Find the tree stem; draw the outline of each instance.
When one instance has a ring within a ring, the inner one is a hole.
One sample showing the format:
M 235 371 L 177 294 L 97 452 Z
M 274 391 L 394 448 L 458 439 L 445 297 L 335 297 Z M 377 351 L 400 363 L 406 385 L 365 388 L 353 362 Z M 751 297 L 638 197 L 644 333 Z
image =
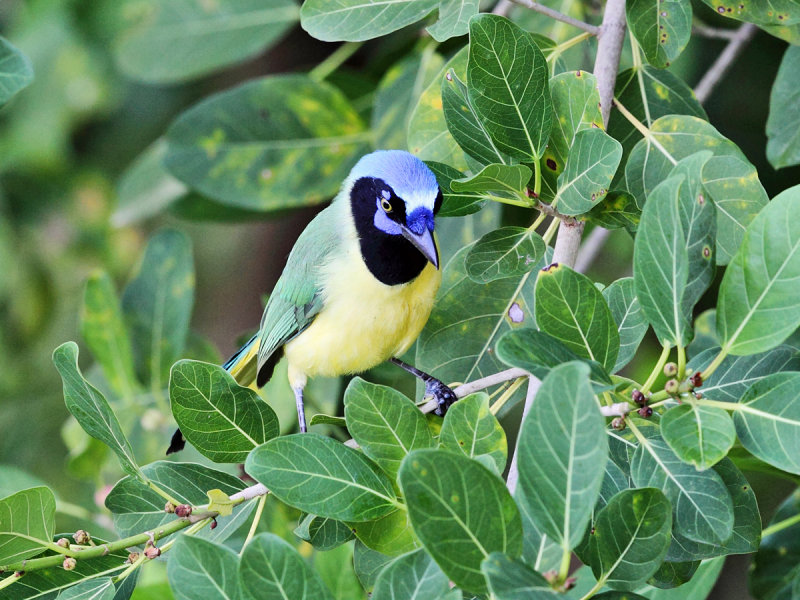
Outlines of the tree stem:
M 677 164 L 676 160 L 663 146 L 655 137 L 651 131 L 629 111 L 625 106 L 620 103 L 618 99 L 614 98 L 614 105 L 622 114 L 639 132 L 643 136 L 667 158 L 673 165 Z
M 701 376 L 702 380 L 706 381 L 720 365 L 727 356 L 728 352 L 723 348 L 709 365 L 702 371 Z
M 363 44 L 363 42 L 348 42 L 341 45 L 332 53 L 308 73 L 309 77 L 318 82 L 323 81 L 357 51 Z
M 790 527 L 796 524 L 800 523 L 800 513 L 773 524 L 762 530 L 762 539 L 767 536 L 771 535 Z
M 641 390 L 642 394 L 647 394 L 661 372 L 669 356 L 671 348 L 670 346 L 663 346 L 661 355 Z

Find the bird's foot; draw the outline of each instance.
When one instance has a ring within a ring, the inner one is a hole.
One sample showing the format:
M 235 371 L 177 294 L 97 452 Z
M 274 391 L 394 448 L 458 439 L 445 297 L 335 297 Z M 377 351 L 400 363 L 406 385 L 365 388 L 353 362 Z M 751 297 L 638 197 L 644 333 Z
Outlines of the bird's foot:
M 458 400 L 453 390 L 441 381 L 435 378 L 430 378 L 425 382 L 426 390 L 426 395 L 432 396 L 436 401 L 438 405 L 433 413 L 439 416 L 444 417 L 447 411 L 452 404 Z

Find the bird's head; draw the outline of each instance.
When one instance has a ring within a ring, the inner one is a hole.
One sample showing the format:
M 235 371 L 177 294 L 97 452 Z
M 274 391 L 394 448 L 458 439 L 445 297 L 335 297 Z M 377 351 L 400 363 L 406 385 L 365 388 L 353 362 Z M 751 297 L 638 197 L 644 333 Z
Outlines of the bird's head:
M 349 188 L 351 208 L 365 261 L 376 276 L 383 281 L 375 272 L 375 261 L 382 261 L 378 268 L 400 268 L 409 273 L 416 270 L 415 277 L 422 269 L 427 260 L 439 269 L 438 249 L 434 239 L 435 217 L 442 203 L 442 194 L 434 175 L 422 161 L 406 151 L 375 151 L 363 157 L 352 170 L 348 179 L 352 184 Z

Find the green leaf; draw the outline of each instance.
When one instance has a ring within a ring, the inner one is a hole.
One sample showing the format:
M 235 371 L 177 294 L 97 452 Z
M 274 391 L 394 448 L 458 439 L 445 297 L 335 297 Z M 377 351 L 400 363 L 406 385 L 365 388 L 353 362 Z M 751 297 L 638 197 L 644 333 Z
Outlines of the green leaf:
M 451 187 L 451 183 L 455 180 L 464 179 L 464 175 L 459 171 L 448 165 L 432 161 L 427 161 L 427 165 L 435 175 L 443 196 L 443 202 L 437 217 L 465 216 L 479 211 L 487 202 L 483 194 L 476 192 L 455 192 Z
M 791 372 L 773 374 L 759 380 L 750 387 L 736 406 L 734 417 L 736 432 L 743 446 L 754 455 L 769 464 L 791 473 L 800 474 L 800 373 Z
M 778 600 L 780 599 L 795 600 L 794 590 L 798 587 L 796 582 L 800 577 L 800 522 L 796 522 L 764 537 L 753 559 L 753 567 L 749 580 L 750 589 L 754 596 L 760 599 Z M 772 526 L 791 519 L 798 519 L 800 512 L 800 490 L 795 489 L 781 504 L 768 525 Z
M 708 469 L 726 456 L 736 439 L 736 434 L 732 419 L 725 410 L 696 403 L 685 403 L 668 410 L 662 417 L 660 421 L 662 436 L 679 458 L 685 462 L 692 464 L 699 470 Z
M 376 580 L 382 569 L 394 559 L 369 548 L 356 539 L 354 546 L 353 562 L 354 570 L 363 588 L 368 592 L 372 591 Z
M 523 165 L 508 166 L 503 164 L 489 164 L 475 175 L 461 180 L 455 180 L 451 182 L 452 189 L 456 192 L 493 192 L 502 197 L 519 200 L 527 198 L 526 189 L 532 174 L 531 170 Z
M 697 100 L 691 88 L 681 79 L 669 71 L 646 65 L 625 70 L 616 77 L 615 96 L 623 106 L 648 128 L 652 126 L 655 120 L 667 115 L 679 114 L 693 116 L 707 121 L 707 116 L 703 108 Z M 621 142 L 623 147 L 623 163 L 641 135 L 632 124 L 618 111 L 612 111 L 607 132 Z
M 376 91 L 371 120 L 371 128 L 375 135 L 375 146 L 379 148 L 407 148 L 408 126 L 412 112 L 425 88 L 433 82 L 438 80 L 438 76 L 444 64 L 443 58 L 433 51 L 432 46 L 430 51 L 412 53 L 389 68 L 381 80 Z
M 488 394 L 480 392 L 470 395 L 460 400 L 447 410 L 439 437 L 440 447 L 480 460 L 485 465 L 491 466 L 499 474 L 503 472 L 506 464 L 508 450 L 505 432 L 495 416 L 490 411 Z
M 700 565 L 700 561 L 676 562 L 665 561 L 648 581 L 652 585 L 660 589 L 673 589 L 682 585 L 691 580 Z
M 749 226 L 738 252 L 726 270 L 720 287 L 716 318 L 717 330 L 723 350 L 734 355 L 755 354 L 772 348 L 783 342 L 800 324 L 800 306 L 797 302 L 797 280 L 800 276 L 800 224 L 794 212 L 800 199 L 800 186 L 796 186 L 781 193 L 762 210 Z
M 134 363 L 128 331 L 124 323 L 120 303 L 108 273 L 101 272 L 90 276 L 85 287 L 81 317 L 81 335 L 95 358 L 102 368 L 105 376 L 114 392 L 120 396 L 130 398 L 139 387 L 134 372 Z
M 732 554 L 752 553 L 758 549 L 761 532 L 761 521 L 756 497 L 749 483 L 731 459 L 726 457 L 714 465 L 713 470 L 723 481 L 732 499 L 734 514 L 734 525 L 732 535 L 722 543 L 711 543 L 694 541 L 682 535 L 677 531 L 673 531 L 673 539 L 665 559 L 672 561 L 687 561 L 700 560 Z
M 600 365 L 596 362 L 583 359 L 573 352 L 559 340 L 546 333 L 530 328 L 523 328 L 506 333 L 501 337 L 496 346 L 497 357 L 506 364 L 524 369 L 538 378 L 542 381 L 553 368 L 570 361 L 581 361 L 590 366 L 590 382 L 595 392 L 609 389 L 612 385 L 612 380 Z
M 680 54 L 688 43 L 691 35 L 692 8 L 689 0 L 630 0 L 626 6 L 627 21 L 633 35 L 636 39 L 650 64 L 659 68 L 668 67 Z
M 233 377 L 220 366 L 197 361 L 181 360 L 173 366 L 170 377 L 169 390 L 172 412 L 185 438 L 204 456 L 217 463 L 240 463 L 245 461 L 249 452 L 255 447 L 280 434 L 280 428 L 277 416 L 267 403 L 253 390 L 239 385 Z
M 205 505 L 208 501 L 207 491 L 217 489 L 227 497 L 240 491 L 246 487 L 244 482 L 232 475 L 197 464 L 157 461 L 142 468 L 143 474 L 176 499 L 194 506 Z M 175 519 L 175 515 L 164 513 L 165 499 L 136 478 L 126 477 L 117 483 L 106 498 L 105 505 L 113 514 L 115 529 L 123 537 L 156 528 Z M 247 519 L 255 506 L 253 501 L 236 506 L 232 517 L 218 517 L 218 526 L 214 529 L 204 529 L 197 535 L 220 542 L 235 532 Z
M 378 575 L 371 598 L 373 600 L 396 600 L 417 598 L 435 600 L 439 599 L 450 590 L 448 578 L 424 550 L 421 549 L 398 557 L 386 565 Z
M 0 564 L 17 562 L 41 554 L 45 549 L 45 545 L 50 543 L 53 537 L 55 526 L 55 497 L 52 491 L 46 487 L 34 487 L 11 495 L 0 500 Z
M 587 221 L 608 229 L 618 229 L 623 228 L 632 234 L 636 233 L 641 216 L 641 211 L 636 204 L 635 198 L 629 193 L 617 190 L 612 190 L 590 211 L 584 217 Z
M 245 464 L 246 472 L 266 486 L 277 498 L 293 507 L 322 516 L 347 521 L 368 521 L 386 514 L 397 508 L 397 499 L 390 480 L 370 461 L 362 454 L 332 439 L 311 433 L 284 436 L 268 441 L 251 452 Z M 320 457 L 325 457 L 324 463 Z
M 680 460 L 663 440 L 658 437 L 642 439 L 631 460 L 631 476 L 636 487 L 655 487 L 663 490 L 673 507 L 676 531 L 692 540 L 711 543 L 722 543 L 732 535 L 734 523 L 734 512 L 731 496 L 719 475 L 714 470 L 698 471 L 692 466 Z
M 420 448 L 429 448 L 434 446 L 434 441 L 424 416 L 412 401 L 395 389 L 370 383 L 360 378 L 354 378 L 345 390 L 344 403 L 345 415 L 348 430 L 365 454 L 370 458 L 394 480 L 401 462 L 410 451 Z
M 530 273 L 522 276 L 499 279 L 486 284 L 478 284 L 468 277 L 464 264 L 464 257 L 470 251 L 468 247 L 460 250 L 444 269 L 442 285 L 430 317 L 418 340 L 415 366 L 445 382 L 472 380 L 495 373 L 506 368 L 492 350 L 495 343 L 506 331 L 523 326 L 527 326 L 533 322 L 533 310 L 528 298 L 532 298 L 534 278 Z
M 498 600 L 543 600 L 554 599 L 559 597 L 544 577 L 520 560 L 510 558 L 500 552 L 493 552 L 482 562 L 481 567 L 483 573 L 486 578 L 491 595 Z
M 800 8 L 794 0 L 739 0 L 733 4 L 723 0 L 702 0 L 709 6 L 720 14 L 730 18 L 765 26 L 785 26 L 800 23 Z
M 78 366 L 78 346 L 73 342 L 66 342 L 53 351 L 53 361 L 62 379 L 64 391 L 64 398 L 67 408 L 80 424 L 86 433 L 107 445 L 117 456 L 124 472 L 137 477 L 142 476 L 131 447 L 105 397 L 84 378 Z
M 373 133 L 366 130 L 361 119 L 341 92 L 329 84 L 315 81 L 306 75 L 290 74 L 256 79 L 209 97 L 185 112 L 172 124 L 166 135 L 168 143 L 165 165 L 172 174 L 193 188 L 226 205 L 264 211 L 270 211 L 316 204 L 335 195 L 357 157 L 369 151 Z
M 499 150 L 518 159 L 532 161 L 539 159 L 549 137 L 553 112 L 548 83 L 548 68 L 544 56 L 530 35 L 506 18 L 490 14 L 479 14 L 470 20 L 470 39 L 467 78 L 469 97 L 474 108 L 484 121 L 485 126 Z
M 540 235 L 528 228 L 508 226 L 493 231 L 485 235 L 471 247 L 465 259 L 466 272 L 472 280 L 478 283 L 487 283 L 501 278 L 524 275 L 540 263 L 546 251 L 546 245 Z
M 446 574 L 458 586 L 477 593 L 486 592 L 486 583 L 480 569 L 481 561 L 495 550 L 515 556 L 520 554 L 522 547 L 521 521 L 517 507 L 500 478 L 479 463 L 461 455 L 444 450 L 427 449 L 414 451 L 404 460 L 399 473 L 399 484 L 408 503 L 409 516 L 415 531 L 425 548 Z
M 586 129 L 576 133 L 563 172 L 559 175 L 556 201 L 559 212 L 569 215 L 578 215 L 587 212 L 600 202 L 607 192 L 622 157 L 622 147 L 620 143 L 600 129 Z
M 536 395 L 536 399 L 523 422 L 518 443 L 520 484 L 529 503 L 529 509 L 538 527 L 566 550 L 578 545 L 589 520 L 602 483 L 608 452 L 604 420 L 599 411 L 588 380 L 589 367 L 582 363 L 573 362 L 554 367 L 544 380 Z
M 633 278 L 627 277 L 617 280 L 605 288 L 602 292 L 617 326 L 620 342 L 620 349 L 612 372 L 616 372 L 627 364 L 635 355 L 640 343 L 648 329 L 648 323 L 642 310 L 641 304 L 635 291 Z
M 767 195 L 759 181 L 757 172 L 735 144 L 722 136 L 713 126 L 698 118 L 682 115 L 668 115 L 655 120 L 650 128 L 653 138 L 677 161 L 697 152 L 711 150 L 714 154 L 703 168 L 703 185 L 717 207 L 717 264 L 726 264 L 737 250 L 747 225 L 767 202 Z M 626 179 L 628 190 L 635 195 L 640 206 L 644 205 L 649 193 L 669 175 L 673 168 L 673 163 L 648 140 L 642 139 L 633 150 L 626 165 Z
M 299 554 L 290 544 L 272 533 L 262 533 L 253 538 L 244 548 L 239 565 L 239 579 L 244 596 L 256 600 L 333 600 L 333 596 L 324 585 L 316 572 L 312 570 Z
M 298 20 L 299 12 L 295 3 L 290 0 L 235 0 L 220 4 L 207 4 L 197 3 L 177 4 L 169 0 L 146 0 L 138 3 L 127 2 L 123 10 L 124 26 L 114 45 L 115 59 L 124 73 L 136 79 L 155 84 L 181 82 L 207 74 L 260 53 L 275 42 Z
M 634 246 L 634 287 L 644 312 L 663 346 L 683 346 L 688 343 L 691 332 L 691 314 L 683 310 L 683 298 L 688 280 L 689 263 L 685 237 L 680 216 L 681 188 L 687 184 L 684 176 L 675 176 L 666 180 L 653 191 L 643 211 Z
M 426 28 L 429 34 L 438 42 L 443 42 L 453 37 L 464 35 L 468 33 L 470 18 L 479 13 L 479 0 L 439 0 L 439 20 L 433 25 Z
M 614 367 L 619 349 L 619 336 L 616 324 L 601 292 L 597 289 L 589 278 L 572 270 L 568 266 L 555 264 L 540 271 L 535 288 L 536 320 L 540 329 L 561 341 L 572 351 L 581 357 L 596 361 L 608 371 Z
M 239 566 L 239 556 L 228 548 L 203 539 L 185 535 L 180 535 L 170 553 L 167 568 L 167 575 L 171 589 L 176 600 L 192 600 L 198 598 L 209 600 L 236 600 L 240 597 L 237 573 Z
M 547 152 L 553 151 L 557 164 L 555 169 L 546 164 L 550 170 L 561 174 L 578 132 L 586 130 L 597 130 L 603 128 L 603 120 L 600 108 L 600 101 L 596 78 L 590 73 L 579 70 L 562 73 L 550 79 L 549 85 L 552 98 L 554 115 Z
M 595 523 L 591 541 L 594 547 L 592 570 L 597 579 L 616 589 L 634 589 L 656 572 L 669 546 L 669 534 L 672 523 L 670 502 L 659 489 L 649 488 L 623 491 L 614 496 L 605 508 L 600 511 Z
M 541 531 L 531 511 L 531 504 L 526 497 L 522 486 L 518 486 L 513 495 L 520 512 L 523 531 L 523 548 L 522 557 L 527 564 L 542 572 L 559 568 L 563 553 L 563 549 L 554 541 Z
M 469 96 L 468 89 L 459 74 L 466 69 L 467 61 L 467 54 L 459 54 L 459 60 L 451 62 L 451 66 L 445 73 L 441 81 L 441 95 L 442 109 L 448 130 L 454 139 L 464 151 L 481 164 L 485 165 L 495 163 L 506 165 L 511 164 L 511 158 L 505 153 L 499 150 L 486 127 L 485 122 L 477 112 Z
M 299 537 L 310 544 L 316 549 L 321 551 L 325 551 L 333 549 L 354 538 L 353 532 L 347 525 L 340 521 L 322 517 L 312 514 L 307 514 L 293 532 Z
M 99 577 L 93 579 L 85 580 L 65 589 L 58 594 L 57 600 L 113 600 L 115 597 L 115 589 L 111 577 Z
M 800 360 L 795 349 L 785 344 L 763 353 L 745 356 L 727 356 L 707 380 L 703 382 L 702 392 L 705 397 L 718 401 L 733 402 L 738 402 L 751 385 L 768 375 L 782 371 L 800 371 Z M 696 371 L 703 371 L 719 353 L 720 349 L 715 346 L 704 351 L 688 362 L 688 366 Z
M 371 549 L 389 556 L 394 556 L 417 549 L 421 545 L 415 535 L 408 517 L 408 512 L 403 508 L 399 508 L 374 520 L 356 523 L 352 522 L 347 523 L 350 529 L 362 543 Z
M 186 235 L 176 230 L 165 229 L 158 232 L 150 238 L 136 275 L 127 285 L 122 295 L 122 306 L 131 336 L 137 372 L 141 381 L 150 382 L 152 391 L 160 391 L 165 386 L 170 367 L 181 355 L 185 347 L 194 299 L 195 278 L 194 273 L 191 242 Z
M 162 163 L 167 150 L 167 143 L 163 138 L 159 138 L 137 157 L 123 173 L 117 187 L 117 195 L 116 208 L 111 217 L 112 224 L 117 227 L 128 226 L 158 214 L 184 196 L 188 190 L 186 186 L 167 172 Z
M 800 47 L 790 46 L 785 52 L 771 91 L 770 100 L 769 117 L 767 121 L 766 130 L 768 139 L 767 148 L 767 156 L 769 161 L 775 169 L 796 165 L 800 162 L 800 95 L 800 91 L 796 85 L 795 76 L 800 68 Z
M 32 82 L 34 75 L 31 61 L 21 52 L 4 38 L 0 37 L 0 106 L 6 102 L 17 93 L 26 87 Z
M 683 235 L 685 240 L 688 263 L 687 281 L 682 300 L 682 310 L 691 316 L 694 307 L 713 281 L 715 273 L 715 258 L 714 254 L 716 231 L 715 207 L 707 198 L 707 194 L 702 182 L 702 173 L 705 165 L 712 155 L 710 151 L 701 151 L 682 159 L 672 170 L 673 175 L 684 175 L 686 179 L 679 192 L 678 207 Z
M 468 46 L 465 46 L 452 57 L 433 81 L 422 93 L 412 111 L 408 126 L 408 150 L 424 161 L 434 161 L 450 165 L 452 169 L 467 170 L 466 155 L 449 131 L 443 110 L 442 84 L 449 69 L 454 69 L 461 79 L 466 78 L 466 70 Z
M 388 4 L 380 0 L 338 0 L 334 2 L 327 0 L 307 0 L 303 5 L 301 11 L 301 25 L 311 36 L 323 41 L 363 41 L 383 36 L 420 20 L 432 11 L 438 4 L 438 0 L 401 0 Z

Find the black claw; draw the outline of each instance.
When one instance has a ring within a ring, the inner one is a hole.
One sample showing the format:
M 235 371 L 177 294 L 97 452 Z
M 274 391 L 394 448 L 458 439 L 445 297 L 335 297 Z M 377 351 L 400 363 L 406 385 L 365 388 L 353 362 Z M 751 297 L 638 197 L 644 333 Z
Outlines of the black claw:
M 443 417 L 451 405 L 458 400 L 453 390 L 438 379 L 432 378 L 426 381 L 426 395 L 431 395 L 437 401 L 438 405 L 433 414 Z

